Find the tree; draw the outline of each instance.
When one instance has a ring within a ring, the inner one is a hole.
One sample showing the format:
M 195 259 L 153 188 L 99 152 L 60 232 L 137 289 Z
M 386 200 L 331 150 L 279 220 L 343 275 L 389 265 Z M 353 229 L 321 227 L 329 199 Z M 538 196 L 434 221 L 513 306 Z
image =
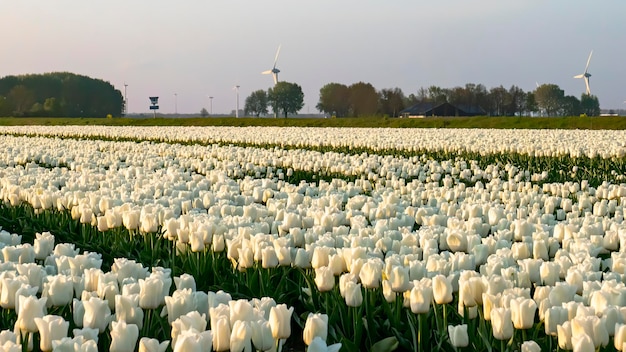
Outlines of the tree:
M 394 88 L 392 89 L 382 89 L 379 94 L 380 108 L 381 113 L 388 116 L 397 117 L 399 113 L 405 106 L 404 104 L 405 98 L 404 94 L 400 88 Z
M 268 94 L 263 90 L 258 90 L 253 92 L 246 98 L 245 103 L 244 111 L 246 115 L 253 115 L 258 117 L 262 114 L 268 114 Z
M 14 109 L 12 104 L 10 100 L 3 96 L 0 96 L 0 116 L 11 116 Z
M 53 98 L 49 98 L 45 99 L 43 106 L 44 111 L 47 116 L 59 116 L 61 111 L 61 107 L 59 102 L 56 98 L 52 97 Z
M 35 100 L 33 92 L 29 90 L 26 86 L 22 85 L 17 85 L 11 89 L 8 95 L 8 99 L 12 102 L 14 107 L 14 111 L 13 111 L 16 116 L 22 116 L 26 114 L 31 108 L 36 101 Z
M 572 96 L 564 96 L 562 100 L 561 114 L 564 116 L 579 116 L 581 112 L 580 107 L 580 102 L 576 97 Z
M 369 83 L 360 82 L 353 84 L 349 87 L 350 93 L 350 103 L 352 115 L 356 117 L 363 116 L 371 116 L 375 115 L 378 109 L 378 95 L 375 88 Z
M 208 117 L 209 115 L 209 113 L 206 108 L 202 108 L 200 113 L 201 117 Z
M 520 88 L 514 85 L 512 85 L 508 92 L 510 99 L 509 104 L 505 107 L 506 115 L 513 116 L 517 115 L 517 114 L 521 115 L 525 111 L 526 107 L 527 97 L 525 92 Z
M 535 97 L 535 93 L 533 92 L 528 92 L 527 94 L 526 92 L 525 106 L 525 110 L 522 112 L 526 112 L 530 115 L 534 112 L 538 111 L 539 110 Z
M 320 90 L 320 96 L 319 101 L 316 107 L 318 110 L 323 112 L 332 116 L 341 117 L 347 116 L 350 110 L 350 90 L 346 85 L 338 83 L 330 83 L 323 86 Z
M 5 97 L 13 108 L 8 114 L 3 108 L 0 114 L 7 116 L 11 114 L 22 115 L 32 115 L 76 117 L 82 116 L 99 117 L 105 117 L 110 114 L 120 117 L 123 107 L 123 98 L 121 92 L 113 87 L 109 82 L 66 72 L 54 72 L 56 73 L 35 74 L 15 76 L 7 76 L 0 79 L 0 95 Z M 37 111 L 31 109 L 36 103 Z M 41 104 L 44 109 L 38 109 Z
M 430 86 L 428 89 L 428 101 L 429 101 L 436 104 L 440 104 L 444 103 L 448 101 L 448 95 L 449 95 L 447 90 L 437 86 Z
M 509 104 L 511 99 L 507 90 L 502 86 L 492 88 L 489 92 L 489 99 L 491 104 L 489 104 L 489 109 L 488 113 L 493 116 L 501 116 L 505 115 L 505 107 Z
M 586 114 L 588 116 L 600 116 L 600 105 L 598 99 L 595 95 L 582 94 L 580 101 L 580 109 L 582 114 Z
M 562 101 L 564 97 L 564 91 L 560 89 L 558 85 L 552 84 L 544 84 L 536 88 L 535 93 L 535 99 L 538 107 L 546 112 L 548 116 L 555 116 L 561 109 L 562 105 Z
M 278 115 L 281 111 L 286 119 L 289 113 L 296 113 L 304 107 L 304 95 L 301 88 L 298 84 L 282 81 L 278 82 L 273 88 L 269 88 L 267 96 L 273 110 Z

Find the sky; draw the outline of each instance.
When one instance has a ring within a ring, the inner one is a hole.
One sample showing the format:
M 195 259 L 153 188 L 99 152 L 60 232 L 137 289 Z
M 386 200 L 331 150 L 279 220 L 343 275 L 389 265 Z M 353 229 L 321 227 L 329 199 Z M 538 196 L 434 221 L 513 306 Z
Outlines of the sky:
M 360 81 L 370 83 L 378 90 L 399 87 L 407 96 L 431 85 L 447 88 L 480 82 L 488 88 L 516 85 L 526 91 L 535 90 L 536 84 L 555 83 L 569 95 L 580 97 L 585 90 L 584 80 L 572 77 L 584 72 L 589 52 L 594 51 L 589 67 L 591 92 L 598 97 L 602 108 L 626 109 L 626 20 L 626 0 L 532 0 L 514 1 L 492 0 L 330 0 L 301 1 L 285 0 L 193 0 L 177 1 L 155 0 L 0 0 L 0 31 L 2 38 L 0 76 L 65 71 L 108 81 L 124 94 L 125 86 L 129 113 L 149 113 L 149 96 L 159 96 L 160 113 L 199 113 L 203 107 L 215 114 L 230 113 L 238 105 L 234 85 L 239 85 L 239 107 L 243 108 L 245 99 L 253 91 L 273 86 L 272 76 L 260 73 L 272 68 L 277 47 L 281 45 L 277 66 L 280 70 L 279 80 L 296 83 L 302 87 L 306 103 L 300 113 L 317 113 L 320 87 L 332 82 L 349 85 Z

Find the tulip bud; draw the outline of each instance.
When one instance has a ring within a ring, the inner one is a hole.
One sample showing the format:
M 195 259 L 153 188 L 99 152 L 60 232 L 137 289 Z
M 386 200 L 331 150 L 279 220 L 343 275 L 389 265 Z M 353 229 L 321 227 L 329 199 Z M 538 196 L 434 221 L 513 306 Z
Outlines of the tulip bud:
M 194 329 L 186 330 L 180 334 L 175 346 L 173 348 L 173 352 L 199 352 L 207 350 L 211 350 L 210 346 L 213 340 L 213 334 L 215 333 L 210 330 L 199 332 Z
M 169 341 L 165 341 L 160 343 L 157 339 L 153 339 L 145 337 L 140 339 L 139 344 L 138 352 L 165 352 L 169 344 Z
M 409 277 L 409 268 L 402 266 L 394 266 L 391 270 L 389 278 L 391 285 L 391 290 L 397 293 L 402 292 L 409 290 L 410 286 Z
M 245 299 L 241 299 L 239 300 L 232 300 L 228 302 L 230 316 L 229 319 L 231 326 L 235 326 L 234 325 L 236 321 L 250 321 L 254 320 L 254 310 L 251 302 Z
M 35 254 L 35 259 L 42 260 L 52 253 L 54 247 L 54 243 L 55 237 L 48 232 L 44 232 L 42 233 L 36 233 L 36 237 L 34 241 L 33 247 Z
M 594 351 L 597 349 L 595 348 L 593 339 L 588 335 L 584 334 L 579 334 L 581 335 L 573 335 L 572 337 L 572 341 L 573 351 L 576 352 Z
M 273 339 L 271 327 L 269 321 L 263 320 L 259 320 L 251 322 L 252 334 L 252 343 L 256 349 L 262 351 L 266 351 L 270 350 L 275 347 L 274 339 Z
M 491 311 L 490 317 L 492 325 L 493 333 L 494 338 L 498 340 L 507 340 L 512 337 L 514 332 L 512 319 L 511 318 L 511 310 L 504 308 L 492 308 Z
M 303 338 L 306 345 L 310 345 L 315 337 L 321 337 L 325 342 L 327 338 L 328 328 L 328 315 L 324 314 L 316 313 L 309 313 L 306 321 L 305 326 L 303 333 Z
M 425 283 L 416 280 L 413 287 L 410 292 L 410 303 L 411 311 L 415 314 L 425 314 L 429 312 L 433 294 L 433 291 L 431 286 Z
M 361 284 L 357 284 L 352 281 L 346 281 L 344 289 L 344 298 L 347 306 L 352 307 L 358 307 L 362 304 L 363 300 L 363 295 L 361 289 Z
M 144 314 L 143 310 L 139 306 L 139 296 L 140 295 L 136 294 L 124 296 L 125 295 L 115 295 L 115 319 L 118 321 L 124 321 L 129 324 L 135 324 L 140 330 L 143 326 L 143 322 Z
M 225 316 L 220 316 L 214 324 L 212 323 L 213 341 L 212 339 L 213 347 L 213 351 L 228 351 L 230 348 L 230 339 L 231 331 L 229 319 Z
M 166 310 L 168 318 L 168 322 L 171 324 L 174 320 L 178 319 L 182 315 L 184 315 L 192 311 L 194 307 L 193 294 L 191 289 L 184 289 L 180 290 L 177 290 L 173 292 L 172 296 L 165 296 L 165 302 L 166 306 L 164 307 Z
M 19 308 L 15 328 L 20 330 L 22 332 L 35 332 L 39 331 L 35 322 L 35 318 L 43 318 L 46 314 L 46 304 L 47 298 L 42 298 L 38 299 L 36 296 L 18 296 Z
M 448 325 L 448 331 L 451 345 L 456 348 L 463 347 L 467 347 L 469 344 L 469 338 L 467 328 L 468 328 L 467 324 L 456 325 L 458 326 Z
M 54 315 L 47 315 L 42 318 L 36 317 L 34 320 L 39 332 L 40 338 L 40 347 L 42 351 L 52 351 L 52 340 L 58 340 L 67 336 L 69 328 L 69 322 L 65 321 L 62 317 Z
M 432 283 L 433 295 L 434 299 L 437 304 L 446 304 L 452 302 L 452 285 L 450 279 L 442 275 L 437 275 L 432 278 Z
M 249 321 L 237 320 L 233 325 L 230 337 L 230 351 L 236 352 L 247 351 L 252 351 L 252 344 L 251 340 L 252 334 L 252 330 Z
M 139 330 L 136 324 L 128 324 L 123 321 L 115 322 L 114 320 L 111 324 L 111 339 L 110 352 L 130 352 L 134 351 L 136 346 L 139 334 Z
M 287 305 L 283 304 L 279 304 L 275 307 L 271 307 L 269 320 L 272 332 L 272 335 L 276 340 L 281 339 L 286 339 L 290 337 L 291 331 L 291 316 L 293 312 L 294 308 L 293 307 L 287 308 Z
M 524 341 L 521 346 L 521 352 L 541 352 L 541 347 L 534 341 Z
M 332 271 L 329 267 L 324 266 L 319 268 L 315 269 L 315 278 L 314 280 L 319 291 L 324 292 L 332 290 L 334 286 L 335 282 L 335 278 Z
M 107 301 L 101 299 L 96 297 L 92 297 L 88 300 L 83 302 L 84 312 L 83 323 L 82 321 L 83 327 L 98 329 L 100 333 L 104 332 L 112 317 L 111 315 L 111 311 L 108 305 Z
M 558 332 L 557 327 L 562 324 L 568 321 L 568 312 L 566 308 L 556 306 L 558 307 L 552 307 L 548 308 L 545 314 L 545 331 L 546 335 L 557 336 Z
M 535 313 L 537 309 L 537 305 L 535 301 L 531 299 L 527 298 L 518 297 L 510 301 L 511 312 L 512 320 L 513 324 L 516 329 L 528 329 L 532 327 L 534 320 Z
M 182 275 L 178 277 L 174 277 L 174 281 L 176 289 L 178 290 L 187 289 L 191 289 L 192 292 L 196 291 L 196 284 L 195 279 L 192 275 L 186 274 L 182 274 Z
M 48 297 L 48 306 L 53 306 L 58 307 L 68 305 L 72 301 L 74 292 L 73 290 L 74 284 L 71 276 L 61 275 L 56 275 L 54 276 L 47 276 L 43 286 L 42 297 Z
M 309 345 L 307 349 L 307 352 L 338 352 L 341 348 L 342 344 L 341 343 L 337 343 L 329 346 L 327 346 L 326 341 L 319 337 L 315 337 Z

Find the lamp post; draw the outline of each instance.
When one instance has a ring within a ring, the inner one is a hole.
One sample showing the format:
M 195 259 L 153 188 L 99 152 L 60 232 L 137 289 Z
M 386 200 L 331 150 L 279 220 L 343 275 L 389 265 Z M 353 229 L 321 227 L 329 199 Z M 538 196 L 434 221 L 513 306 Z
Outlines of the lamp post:
M 238 118 L 239 116 L 239 90 L 240 86 L 238 85 L 235 86 L 236 92 L 236 106 L 235 117 Z
M 177 93 L 174 93 L 175 101 L 175 116 L 177 116 Z
M 127 85 L 125 81 L 124 86 L 124 116 L 126 116 L 128 112 L 128 104 L 127 95 L 127 91 L 128 83 Z

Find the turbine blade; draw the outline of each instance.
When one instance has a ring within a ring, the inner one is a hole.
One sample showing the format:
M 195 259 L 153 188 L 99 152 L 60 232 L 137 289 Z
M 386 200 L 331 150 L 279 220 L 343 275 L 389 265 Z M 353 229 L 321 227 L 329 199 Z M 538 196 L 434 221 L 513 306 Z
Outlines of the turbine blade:
M 592 94 L 590 92 L 590 87 L 589 80 L 586 76 L 585 78 L 586 90 L 587 95 L 588 95 Z
M 260 74 L 271 74 L 272 72 L 272 70 L 267 70 L 265 71 L 264 71 Z
M 274 69 L 276 66 L 280 51 L 281 47 L 281 45 L 279 45 L 279 46 L 276 53 L 275 57 L 274 66 L 273 65 Z
M 592 57 L 593 49 L 590 53 L 585 69 L 585 73 L 587 73 L 588 67 L 590 63 L 591 55 Z
M 584 76 L 584 74 L 579 74 L 581 75 L 577 75 L 572 78 L 583 78 Z
M 278 74 L 276 73 L 273 74 L 274 84 L 276 85 L 278 81 Z

